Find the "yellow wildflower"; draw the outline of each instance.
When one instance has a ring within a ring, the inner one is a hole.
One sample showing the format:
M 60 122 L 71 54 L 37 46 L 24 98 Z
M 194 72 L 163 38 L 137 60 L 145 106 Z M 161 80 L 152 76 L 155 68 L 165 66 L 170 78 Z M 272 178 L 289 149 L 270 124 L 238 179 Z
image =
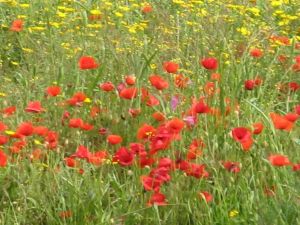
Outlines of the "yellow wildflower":
M 229 217 L 234 218 L 232 217 L 236 217 L 239 213 L 237 210 L 231 210 L 229 213 Z

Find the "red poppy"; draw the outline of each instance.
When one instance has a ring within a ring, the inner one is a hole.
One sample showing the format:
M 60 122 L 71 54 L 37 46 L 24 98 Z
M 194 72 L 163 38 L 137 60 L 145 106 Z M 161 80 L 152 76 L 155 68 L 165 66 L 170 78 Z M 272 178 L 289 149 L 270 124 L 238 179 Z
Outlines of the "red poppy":
M 59 137 L 58 133 L 53 131 L 49 131 L 46 136 L 45 139 L 46 144 L 47 142 L 47 147 L 50 149 L 56 148 L 58 143 L 58 137 Z
M 107 142 L 113 145 L 115 145 L 121 143 L 123 139 L 122 138 L 121 136 L 117 135 L 109 135 L 107 138 Z
M 58 140 L 58 133 L 54 131 L 49 130 L 49 133 L 48 131 L 46 138 L 45 136 L 45 140 L 49 142 L 53 142 Z
M 2 110 L 3 114 L 7 115 L 5 116 L 9 116 L 13 115 L 16 111 L 16 106 L 12 106 L 8 107 Z
M 19 32 L 23 30 L 23 24 L 24 24 L 23 20 L 19 19 L 17 19 L 13 21 L 11 26 L 10 29 L 10 30 L 15 32 Z
M 298 90 L 299 88 L 300 90 L 300 85 L 296 82 L 289 82 L 288 85 L 289 89 L 294 92 Z
M 166 119 L 163 113 L 159 112 L 155 112 L 152 114 L 152 118 L 156 119 L 155 120 L 160 122 L 165 120 Z
M 9 138 L 8 137 L 4 135 L 0 135 L 0 145 L 2 145 L 6 144 L 9 140 Z
M 99 63 L 98 65 L 97 63 L 93 57 L 89 56 L 82 56 L 79 60 L 78 64 L 80 69 L 82 70 L 95 69 L 99 67 Z
M 213 96 L 214 94 L 219 92 L 220 91 L 218 87 L 217 89 L 216 86 L 214 82 L 208 81 L 204 86 L 204 93 L 208 95 L 209 96 Z
M 178 68 L 179 70 L 179 65 L 176 63 L 169 61 L 168 62 L 164 62 L 163 65 L 164 70 L 169 73 L 173 73 L 173 74 L 177 73 Z
M 62 89 L 58 86 L 51 86 L 46 89 L 46 93 L 50 96 L 54 97 L 60 94 L 61 90 Z
M 136 81 L 136 77 L 133 75 L 129 75 L 125 77 L 125 83 L 128 85 L 134 85 Z
M 198 138 L 200 139 L 193 139 L 191 145 L 190 143 L 189 149 L 203 149 L 205 146 L 205 144 L 202 139 Z
M 162 181 L 161 181 L 150 176 L 146 176 L 144 175 L 142 176 L 141 177 L 141 181 L 145 190 L 148 191 L 152 191 L 159 192 L 160 188 L 162 184 Z
M 292 70 L 295 72 L 299 72 L 300 70 L 300 63 L 296 63 L 292 65 Z
M 239 128 L 234 128 L 231 133 L 234 140 L 240 143 L 241 144 L 244 151 L 248 151 L 252 145 L 253 144 L 253 140 L 251 135 L 251 131 L 249 129 L 242 127 L 237 127 Z
M 253 80 L 246 80 L 244 83 L 244 88 L 247 90 L 253 90 L 255 86 L 255 81 Z
M 193 160 L 197 158 L 197 157 L 202 155 L 203 151 L 199 149 L 189 149 L 187 153 L 187 157 L 186 155 L 187 160 Z
M 161 126 L 156 130 L 155 135 L 151 137 L 150 150 L 149 154 L 150 153 L 152 155 L 156 154 L 158 151 L 167 149 L 169 146 L 174 136 L 175 135 L 170 132 L 170 129 L 165 126 Z
M 295 107 L 295 111 L 299 116 L 300 114 L 300 105 L 296 105 Z
M 65 164 L 69 167 L 73 167 L 71 168 L 77 167 L 79 163 L 77 162 L 79 161 L 75 161 L 77 160 L 71 157 L 66 157 L 65 159 L 64 157 Z
M 300 163 L 296 164 L 294 164 L 292 168 L 293 171 L 300 171 Z
M 198 195 L 199 197 L 203 199 L 208 203 L 212 201 L 213 201 L 213 197 L 210 193 L 206 191 L 201 191 L 203 192 L 199 192 Z
M 89 159 L 88 157 L 88 162 L 93 164 L 94 165 L 98 166 L 101 165 L 108 156 L 108 155 L 107 151 L 98 151 L 90 155 Z
M 237 162 L 226 161 L 224 162 L 223 163 L 224 168 L 230 172 L 235 173 L 241 172 L 240 171 L 240 164 L 241 163 Z
M 79 168 L 79 170 L 77 171 L 79 174 L 83 174 L 85 172 L 83 168 Z
M 285 118 L 289 121 L 293 123 L 296 122 L 299 117 L 299 115 L 295 113 L 287 113 L 285 116 Z
M 253 134 L 257 134 L 256 135 L 261 133 L 264 128 L 264 127 L 263 123 L 259 122 L 255 123 L 253 125 L 254 131 L 253 129 Z
M 137 139 L 147 139 L 155 134 L 156 130 L 154 127 L 145 123 L 146 124 L 144 124 L 138 129 L 137 134 Z
M 259 48 L 255 48 L 250 50 L 250 55 L 255 58 L 259 58 L 262 57 L 263 53 L 262 50 L 258 49 Z
M 204 100 L 201 99 L 198 103 L 195 104 L 194 109 L 195 113 L 197 113 L 201 114 L 208 113 L 210 110 L 209 106 L 205 104 Z
M 147 100 L 149 96 L 149 92 L 147 88 L 143 87 L 141 89 L 141 99 L 142 101 L 146 101 Z
M 147 204 L 149 206 L 157 205 L 158 206 L 162 206 L 167 205 L 166 200 L 166 198 L 164 194 L 157 192 L 158 193 L 153 193 L 150 198 Z
M 149 175 L 154 178 L 162 182 L 162 183 L 169 182 L 171 179 L 170 173 L 170 169 L 166 167 L 158 167 L 153 169 L 152 169 Z
M 155 161 L 152 157 L 148 156 L 141 156 L 139 159 L 138 163 L 141 168 L 145 168 L 147 166 L 152 166 L 150 165 L 154 164 Z
M 70 105 L 75 106 L 75 105 L 79 105 L 88 97 L 82 92 L 77 92 L 72 96 L 73 97 L 67 100 L 67 101 Z
M 47 146 L 45 146 L 49 149 L 54 149 L 58 146 L 58 142 L 56 141 L 52 142 L 46 142 L 47 144 Z
M 82 102 L 87 98 L 85 94 L 82 92 L 77 92 L 71 97 L 73 98 L 78 102 Z
M 186 88 L 189 83 L 190 79 L 182 74 L 178 74 L 174 76 L 174 83 L 177 88 Z
M 14 142 L 12 146 L 10 148 L 11 153 L 18 153 L 27 145 L 26 141 L 21 140 L 21 141 Z
M 179 158 L 179 159 L 176 160 L 175 165 L 177 169 L 184 171 L 188 170 L 190 166 L 190 163 L 188 161 L 184 160 L 183 160 Z
M 106 83 L 101 83 L 103 84 L 99 85 L 99 88 L 103 90 L 104 91 L 109 92 L 115 89 L 115 87 L 113 83 L 111 82 L 104 82 Z
M 83 120 L 80 118 L 73 118 L 69 120 L 69 127 L 74 128 L 81 128 L 83 124 Z
M 269 156 L 268 159 L 273 166 L 277 166 L 280 167 L 284 166 L 291 165 L 291 163 L 288 158 L 289 157 L 287 157 L 283 155 L 277 154 L 273 154 Z
M 232 137 L 238 142 L 244 142 L 248 140 L 250 137 L 251 139 L 251 134 L 250 130 L 244 127 L 238 127 L 233 129 L 232 130 Z
M 7 164 L 7 158 L 6 154 L 2 151 L 0 149 L 0 167 L 5 167 Z
M 173 169 L 174 168 L 174 164 L 172 160 L 170 158 L 164 157 L 165 158 L 160 158 L 158 162 L 158 167 L 164 167 L 169 169 Z
M 149 78 L 149 80 L 152 86 L 154 86 L 157 90 L 161 90 L 165 89 L 169 87 L 169 83 L 160 76 L 158 75 L 151 75 Z
M 28 136 L 32 135 L 34 131 L 34 127 L 33 127 L 32 123 L 28 122 L 24 122 L 20 124 L 17 129 L 16 133 L 20 135 L 27 136 Z
M 205 169 L 206 166 L 204 164 L 200 164 L 190 163 L 188 167 L 185 171 L 188 176 L 192 176 L 198 179 L 201 178 L 205 178 L 209 177 L 209 174 Z
M 117 162 L 122 166 L 128 166 L 132 165 L 134 158 L 134 154 L 126 148 L 124 147 L 120 147 L 117 152 L 114 154 L 113 158 L 113 162 Z
M 221 79 L 221 74 L 217 73 L 212 73 L 210 79 L 216 81 L 218 81 L 218 83 Z
M 44 136 L 48 134 L 49 130 L 47 127 L 43 126 L 37 126 L 35 127 L 34 128 L 34 129 L 33 133 L 40 136 Z
M 166 123 L 166 127 L 168 128 L 171 133 L 178 133 L 184 128 L 185 124 L 183 120 L 177 118 L 173 118 L 173 119 L 169 121 Z
M 159 100 L 153 95 L 149 94 L 146 104 L 147 106 L 151 107 L 156 106 L 160 104 Z
M 197 157 L 202 155 L 203 149 L 205 146 L 205 145 L 201 139 L 194 139 L 191 144 L 190 143 L 189 149 L 187 153 L 187 160 L 193 160 L 197 158 Z
M 126 99 L 130 100 L 137 97 L 137 88 L 135 87 L 128 87 L 130 88 L 125 88 L 119 93 L 120 97 Z
M 91 155 L 90 151 L 88 150 L 89 149 L 83 146 L 81 144 L 77 149 L 75 153 L 71 155 L 73 156 L 70 157 L 73 157 L 83 159 L 89 159 Z
M 146 14 L 152 12 L 153 10 L 152 6 L 151 5 L 147 3 L 147 4 L 144 5 L 142 9 L 141 8 L 142 13 Z
M 284 36 L 277 36 L 273 35 L 269 38 L 276 43 L 279 43 L 281 45 L 286 45 L 286 46 L 291 44 L 291 42 L 289 38 L 290 37 Z
M 250 138 L 244 142 L 241 142 L 242 149 L 245 151 L 249 151 L 249 150 L 253 144 L 253 140 L 254 139 Z
M 103 127 L 99 129 L 98 132 L 100 135 L 106 135 L 108 131 L 108 129 L 107 128 L 103 128 Z
M 33 102 L 29 102 L 27 108 L 25 110 L 26 112 L 39 113 L 45 110 L 42 107 L 40 102 L 38 101 L 31 101 Z
M 216 58 L 212 57 L 207 57 L 209 58 L 203 58 L 201 61 L 202 66 L 206 69 L 209 70 L 216 70 L 218 66 L 218 62 Z
M 293 127 L 293 122 L 290 121 L 286 118 L 285 117 L 275 113 L 270 113 L 270 116 L 272 120 L 274 127 L 277 129 L 288 131 L 290 131 Z
M 94 126 L 88 123 L 84 123 L 84 121 L 80 127 L 82 130 L 88 131 L 93 130 Z
M 7 127 L 4 123 L 0 121 L 0 132 L 4 131 L 8 128 Z
M 145 151 L 145 146 L 143 144 L 139 143 L 130 143 L 130 151 L 135 155 L 142 156 L 146 156 L 147 154 L 146 149 Z

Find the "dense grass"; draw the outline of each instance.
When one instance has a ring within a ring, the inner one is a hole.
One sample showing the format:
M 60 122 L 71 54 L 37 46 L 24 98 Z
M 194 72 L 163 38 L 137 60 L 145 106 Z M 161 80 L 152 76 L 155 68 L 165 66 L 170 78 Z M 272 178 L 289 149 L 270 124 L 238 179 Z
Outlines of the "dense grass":
M 18 224 L 30 225 L 41 224 L 170 224 L 174 225 L 197 224 L 265 224 L 269 225 L 284 224 L 289 225 L 300 224 L 300 133 L 298 117 L 300 113 L 299 97 L 300 81 L 300 2 L 295 0 L 245 1 L 208 0 L 194 1 L 181 0 L 165 1 L 149 0 L 148 3 L 139 1 L 73 0 L 30 1 L 0 0 L 0 117 L 0 223 L 5 225 Z M 156 190 L 148 190 L 143 180 L 145 176 L 157 178 L 161 183 Z M 122 92 L 130 87 L 136 87 L 136 98 L 125 99 Z M 122 136 L 122 143 L 112 144 L 107 138 L 112 134 Z M 125 165 L 117 155 L 122 146 L 130 150 L 125 153 Z M 111 82 L 115 87 L 108 93 L 99 87 L 106 82 Z M 171 71 L 164 66 L 165 61 L 178 64 L 179 68 Z M 167 198 L 149 202 L 153 193 L 160 193 Z M 85 65 L 80 61 L 87 56 L 93 57 L 94 64 Z M 60 87 L 60 93 L 53 97 L 47 87 Z M 154 84 L 149 81 L 154 73 L 164 79 Z M 134 152 L 132 143 L 139 143 L 146 149 Z M 263 130 L 255 134 L 254 123 L 261 123 Z M 164 121 L 160 121 L 152 115 L 159 112 L 164 115 Z M 34 101 L 40 102 L 43 109 L 29 106 Z M 154 150 L 161 142 L 167 144 L 165 149 Z M 217 61 L 218 65 L 207 65 L 207 58 Z M 80 101 L 73 96 L 78 92 L 85 93 Z M 144 124 L 152 126 L 151 130 L 139 131 Z M 208 192 L 212 199 L 205 199 L 201 192 Z M 78 152 L 79 146 L 85 146 L 89 151 Z M 16 106 L 15 112 L 7 112 L 10 106 Z M 236 128 L 243 128 L 242 134 L 236 134 Z M 178 85 L 180 73 L 183 77 L 182 85 Z M 141 158 L 150 160 L 141 166 Z M 194 149 L 197 153 L 193 160 L 191 156 Z M 161 164 L 167 157 L 170 163 Z M 100 150 L 102 155 L 93 155 Z M 225 161 L 234 163 L 226 166 Z

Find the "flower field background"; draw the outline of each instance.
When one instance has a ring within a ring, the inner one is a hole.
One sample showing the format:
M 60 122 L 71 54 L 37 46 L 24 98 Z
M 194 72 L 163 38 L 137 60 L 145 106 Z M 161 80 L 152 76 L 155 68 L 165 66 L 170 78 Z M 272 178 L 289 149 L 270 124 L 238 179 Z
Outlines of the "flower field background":
M 299 126 L 300 106 L 300 0 L 172 0 L 168 1 L 106 0 L 0 0 L 0 216 L 0 224 L 8 225 L 63 224 L 156 224 L 188 225 L 203 224 L 225 225 L 230 224 L 295 225 L 300 224 L 300 132 Z

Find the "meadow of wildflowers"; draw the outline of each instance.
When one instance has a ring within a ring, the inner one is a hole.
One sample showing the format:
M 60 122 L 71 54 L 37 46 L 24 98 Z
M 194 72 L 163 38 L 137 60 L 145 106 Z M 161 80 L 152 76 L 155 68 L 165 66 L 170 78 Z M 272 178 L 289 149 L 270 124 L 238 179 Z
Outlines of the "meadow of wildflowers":
M 300 0 L 151 0 L 147 1 L 129 0 L 0 0 L 0 224 L 9 225 L 67 224 L 160 225 L 225 225 L 229 224 L 278 225 L 300 225 L 300 47 Z

